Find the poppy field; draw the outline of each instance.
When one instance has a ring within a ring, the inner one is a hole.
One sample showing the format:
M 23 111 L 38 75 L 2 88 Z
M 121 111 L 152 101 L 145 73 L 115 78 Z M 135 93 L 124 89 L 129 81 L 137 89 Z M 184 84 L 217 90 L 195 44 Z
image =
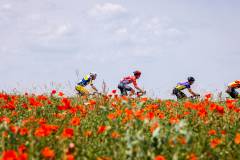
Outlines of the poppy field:
M 103 95 L 88 97 L 67 97 L 61 92 L 57 92 L 54 90 L 48 95 L 34 95 L 30 94 L 20 95 L 13 95 L 4 93 L 0 93 L 0 160 L 36 160 L 40 159 L 85 160 L 89 159 L 94 160 L 122 160 L 126 159 L 133 160 L 217 160 L 236 160 L 240 159 L 240 102 L 235 100 L 215 101 L 211 99 L 211 94 L 206 95 L 202 100 L 189 100 L 181 101 L 153 99 L 144 97 L 135 98 L 123 97 L 119 96 L 114 92 L 108 95 Z

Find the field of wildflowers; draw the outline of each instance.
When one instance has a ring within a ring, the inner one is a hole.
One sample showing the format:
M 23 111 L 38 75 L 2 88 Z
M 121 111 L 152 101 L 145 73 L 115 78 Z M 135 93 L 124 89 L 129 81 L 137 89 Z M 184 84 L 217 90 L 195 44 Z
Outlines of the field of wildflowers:
M 134 159 L 139 160 L 216 160 L 220 159 L 225 160 L 240 159 L 240 115 L 240 102 L 230 99 L 225 101 L 213 102 L 210 94 L 205 96 L 204 100 L 196 101 L 192 101 L 188 100 L 179 102 L 171 100 L 165 100 L 146 98 L 135 98 L 121 97 L 113 93 L 109 95 L 90 97 L 67 97 L 61 92 L 52 91 L 51 95 L 11 95 L 4 93 L 0 93 L 0 148 L 1 160 L 52 159 L 75 160 L 73 159 L 114 160 Z

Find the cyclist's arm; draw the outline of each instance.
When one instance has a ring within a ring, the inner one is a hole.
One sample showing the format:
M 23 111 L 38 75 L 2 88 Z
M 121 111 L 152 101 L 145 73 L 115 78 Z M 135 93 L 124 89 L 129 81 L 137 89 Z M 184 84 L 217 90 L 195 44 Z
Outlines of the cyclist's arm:
M 134 87 L 141 92 L 144 92 L 144 90 L 143 90 L 138 86 L 136 82 L 133 82 Z
M 189 93 L 190 93 L 194 96 L 198 96 L 200 94 L 198 94 L 194 92 L 193 92 L 191 88 L 188 88 Z
M 90 84 L 93 90 L 97 92 L 98 92 L 97 88 L 92 84 Z
M 92 81 L 91 79 L 90 84 L 92 88 L 95 92 L 98 92 L 97 88 L 93 85 L 93 79 Z

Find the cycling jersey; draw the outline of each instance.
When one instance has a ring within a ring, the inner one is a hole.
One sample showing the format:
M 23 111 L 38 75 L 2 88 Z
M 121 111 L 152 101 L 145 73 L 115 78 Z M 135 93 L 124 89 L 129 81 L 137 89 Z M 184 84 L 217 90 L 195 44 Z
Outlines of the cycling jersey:
M 175 88 L 180 91 L 185 89 L 188 88 L 188 89 L 192 87 L 191 86 L 189 82 L 184 82 L 182 83 L 178 83 L 176 87 Z
M 133 83 L 134 86 L 137 87 L 136 77 L 134 76 L 129 76 L 125 77 L 119 82 L 125 85 L 127 85 Z
M 84 86 L 87 86 L 88 84 L 92 85 L 93 84 L 93 80 L 91 76 L 89 75 L 85 76 L 81 81 L 81 82 L 78 83 L 78 85 L 86 87 Z
M 233 82 L 228 85 L 230 88 L 234 88 L 235 89 L 240 88 L 240 80 L 237 80 Z

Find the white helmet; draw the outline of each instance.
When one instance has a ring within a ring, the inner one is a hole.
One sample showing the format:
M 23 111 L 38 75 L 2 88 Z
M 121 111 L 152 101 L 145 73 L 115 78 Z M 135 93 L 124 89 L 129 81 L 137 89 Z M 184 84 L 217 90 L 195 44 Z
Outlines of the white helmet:
M 92 76 L 97 77 L 97 73 L 93 72 L 90 72 L 90 76 Z

